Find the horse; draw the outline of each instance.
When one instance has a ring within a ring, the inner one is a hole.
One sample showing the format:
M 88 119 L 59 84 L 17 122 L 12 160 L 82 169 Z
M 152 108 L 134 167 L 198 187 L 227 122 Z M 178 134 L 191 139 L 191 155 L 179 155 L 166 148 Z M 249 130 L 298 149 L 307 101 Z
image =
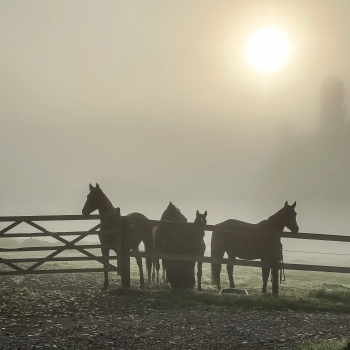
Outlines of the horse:
M 205 231 L 203 229 L 207 223 L 206 216 L 207 218 L 207 211 L 204 212 L 204 214 L 200 214 L 198 210 L 196 212 L 196 217 L 193 224 L 193 227 L 189 227 L 186 231 L 182 241 L 182 237 L 179 237 L 178 242 L 183 245 L 176 249 L 177 250 L 181 251 L 182 254 L 197 256 L 204 256 L 206 248 L 204 240 Z M 198 291 L 202 290 L 201 282 L 202 276 L 202 268 L 203 262 L 197 262 L 197 283 Z
M 197 209 L 196 218 L 192 226 L 183 228 L 179 227 L 173 227 L 163 224 L 154 231 L 154 244 L 155 252 L 160 252 L 172 254 L 179 254 L 199 256 L 204 256 L 205 249 L 204 236 L 204 228 L 206 221 L 207 212 L 200 214 Z M 194 270 L 195 262 L 171 260 L 165 260 L 162 265 L 166 275 L 166 281 L 169 281 L 171 286 L 176 289 L 180 289 L 193 288 L 195 284 L 194 275 Z M 170 202 L 168 207 L 164 212 L 161 220 L 178 221 L 187 222 L 187 219 L 176 206 Z M 198 262 L 197 267 L 198 290 L 201 290 L 202 262 Z M 157 282 L 159 286 L 159 260 L 156 260 L 157 274 Z M 164 271 L 163 276 L 164 279 Z
M 153 229 L 153 241 L 154 249 L 155 253 L 164 253 L 165 245 L 168 237 L 172 235 L 177 235 L 180 229 L 171 227 L 165 224 L 161 224 Z M 171 201 L 168 206 L 161 216 L 161 221 L 174 221 L 187 222 L 187 219 L 175 205 Z M 159 259 L 156 258 L 154 261 L 154 265 L 156 269 L 156 287 L 159 288 L 159 272 L 160 268 Z M 166 265 L 166 261 L 162 259 L 163 275 L 163 284 L 168 282 L 167 276 Z
M 143 242 L 145 247 L 145 251 L 153 253 L 152 225 L 150 223 L 147 217 L 143 214 L 134 212 L 125 216 L 130 220 L 129 242 L 130 250 L 137 252 L 141 242 Z M 82 211 L 82 215 L 88 215 L 97 209 L 100 215 L 107 214 L 114 214 L 116 210 L 108 198 L 97 183 L 95 188 L 90 183 L 89 187 L 90 191 Z M 99 240 L 102 245 L 110 245 L 117 246 L 117 238 L 115 233 L 111 232 L 112 233 L 98 233 Z M 139 269 L 140 279 L 139 287 L 144 288 L 144 277 L 141 257 L 136 257 L 136 261 Z M 114 225 L 113 221 L 102 219 L 101 222 L 101 229 L 106 231 L 114 229 Z M 147 258 L 146 261 L 148 276 L 148 289 L 151 285 L 152 258 Z M 107 259 L 107 263 L 104 264 L 105 267 L 109 261 L 109 250 L 113 248 L 101 248 L 103 257 Z M 104 276 L 104 285 L 102 290 L 106 290 L 109 284 L 108 279 L 108 271 L 105 269 Z M 133 219 L 138 220 L 133 222 Z M 117 253 L 116 249 L 113 250 Z
M 179 229 L 177 233 L 167 236 L 165 243 L 164 252 L 171 254 L 179 254 L 197 256 L 204 256 L 205 249 L 206 247 L 204 241 L 204 228 L 206 224 L 206 220 L 207 212 L 200 214 L 197 209 L 196 218 L 193 225 Z M 195 285 L 195 279 L 194 275 L 195 263 L 194 261 L 188 261 L 168 260 L 166 263 L 166 269 L 169 282 L 172 288 L 177 289 L 192 289 Z M 198 290 L 201 291 L 202 263 L 198 261 L 197 266 Z
M 211 256 L 215 258 L 223 258 L 226 251 L 229 259 L 239 258 L 248 260 L 261 259 L 263 285 L 262 292 L 267 293 L 267 283 L 270 272 L 271 266 L 275 266 L 272 270 L 273 282 L 276 277 L 277 289 L 278 287 L 278 270 L 276 267 L 282 259 L 282 246 L 280 240 L 284 227 L 286 227 L 293 233 L 298 233 L 299 229 L 296 219 L 296 214 L 295 210 L 296 202 L 290 206 L 286 200 L 284 207 L 267 219 L 255 224 L 248 223 L 238 220 L 230 219 L 216 225 L 212 233 L 211 246 Z M 221 264 L 212 263 L 212 283 L 217 286 L 217 290 L 221 290 L 220 278 Z M 227 264 L 227 271 L 231 288 L 235 288 L 233 276 L 233 265 Z M 224 227 L 226 231 L 219 231 Z

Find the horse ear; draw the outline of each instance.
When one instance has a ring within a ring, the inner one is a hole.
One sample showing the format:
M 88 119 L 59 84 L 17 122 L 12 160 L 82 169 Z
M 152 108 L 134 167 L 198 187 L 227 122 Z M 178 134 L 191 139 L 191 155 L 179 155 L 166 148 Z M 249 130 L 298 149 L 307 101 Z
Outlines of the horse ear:
M 89 187 L 89 188 L 91 192 L 94 188 L 91 184 L 90 182 Z
M 204 216 L 206 219 L 207 215 L 207 211 L 204 212 Z
M 295 200 L 294 204 L 293 204 L 290 206 L 294 209 L 296 206 L 296 202 Z
M 100 189 L 98 182 L 97 184 L 96 182 L 96 188 L 99 189 Z
M 284 208 L 285 207 L 289 206 L 288 205 L 288 200 L 287 202 L 286 200 Z

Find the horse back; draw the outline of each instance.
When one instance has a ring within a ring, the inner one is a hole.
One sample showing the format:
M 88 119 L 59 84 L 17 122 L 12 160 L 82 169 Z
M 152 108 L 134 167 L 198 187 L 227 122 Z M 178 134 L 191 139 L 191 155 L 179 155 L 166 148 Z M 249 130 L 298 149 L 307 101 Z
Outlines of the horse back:
M 152 226 L 149 220 L 146 216 L 142 214 L 137 212 L 132 213 L 125 215 L 129 220 L 130 227 L 130 231 L 129 240 L 131 248 L 137 249 L 142 240 L 147 250 L 151 247 L 153 247 L 152 232 Z
M 275 243 L 280 241 L 279 236 L 274 235 L 269 231 L 260 231 L 265 227 L 264 222 L 253 224 L 233 219 L 229 219 L 217 225 L 212 234 L 212 250 L 217 250 L 225 252 L 232 257 L 236 257 L 249 260 L 262 258 L 271 248 Z M 230 229 L 226 231 L 220 231 L 220 228 Z
M 154 227 L 152 231 L 154 250 L 157 252 L 163 252 L 166 243 L 168 243 L 182 233 L 183 229 L 177 227 L 173 227 L 162 223 L 158 226 Z M 183 215 L 178 212 L 167 209 L 163 213 L 161 217 L 161 221 L 168 221 L 187 222 L 187 218 Z

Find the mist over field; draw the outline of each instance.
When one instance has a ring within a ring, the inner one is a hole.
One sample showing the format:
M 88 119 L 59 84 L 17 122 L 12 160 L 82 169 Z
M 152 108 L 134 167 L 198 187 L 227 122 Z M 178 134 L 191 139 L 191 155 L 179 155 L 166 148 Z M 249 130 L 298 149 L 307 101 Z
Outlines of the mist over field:
M 120 207 L 122 215 L 136 211 L 158 220 L 171 200 L 193 222 L 196 210 L 208 212 L 208 224 L 214 224 L 233 218 L 255 223 L 268 218 L 282 207 L 286 200 L 297 203 L 298 222 L 301 232 L 350 234 L 350 143 L 348 115 L 346 108 L 350 106 L 350 25 L 348 19 L 350 4 L 347 0 L 332 2 L 326 0 L 260 1 L 181 1 L 171 2 L 149 1 L 59 1 L 4 1 L 0 2 L 0 119 L 0 157 L 1 165 L 0 198 L 0 215 L 80 214 L 89 190 L 89 183 L 98 183 L 115 207 Z M 292 45 L 289 60 L 278 71 L 268 74 L 253 70 L 245 56 L 245 45 L 251 34 L 263 25 L 278 25 L 288 36 Z M 349 252 L 347 244 L 285 241 L 291 250 Z

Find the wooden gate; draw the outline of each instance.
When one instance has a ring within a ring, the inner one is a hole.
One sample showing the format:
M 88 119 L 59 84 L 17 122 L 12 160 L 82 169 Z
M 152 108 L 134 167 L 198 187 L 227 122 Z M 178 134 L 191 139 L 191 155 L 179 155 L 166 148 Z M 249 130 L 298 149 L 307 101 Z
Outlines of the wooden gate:
M 9 238 L 19 238 L 48 237 L 54 238 L 63 245 L 52 246 L 34 247 L 5 248 L 0 246 L 0 263 L 4 264 L 8 269 L 0 269 L 0 275 L 37 274 L 60 273 L 91 272 L 116 271 L 116 267 L 112 264 L 105 260 L 102 256 L 98 256 L 91 253 L 87 249 L 99 248 L 106 247 L 115 249 L 117 247 L 105 246 L 98 244 L 77 244 L 82 240 L 91 235 L 104 234 L 108 232 L 104 231 L 97 231 L 101 226 L 101 222 L 87 231 L 76 231 L 54 232 L 47 229 L 42 226 L 42 222 L 55 221 L 79 221 L 107 219 L 112 220 L 116 223 L 114 232 L 121 241 L 123 235 L 119 234 L 122 229 L 120 211 L 118 207 L 116 213 L 112 215 L 90 215 L 86 216 L 80 215 L 31 216 L 16 216 L 0 217 L 0 222 L 8 223 L 8 225 L 0 231 L 0 239 Z M 42 268 L 46 262 L 51 262 L 88 261 L 93 260 L 100 263 L 104 266 L 100 268 L 84 268 L 58 269 Z M 22 258 L 4 258 L 2 253 L 37 252 L 39 251 L 53 251 L 45 257 L 41 258 L 36 257 Z M 39 231 L 32 233 L 15 233 L 9 232 L 22 223 L 26 224 Z M 56 257 L 65 250 L 76 250 L 84 255 L 80 257 Z M 118 252 L 117 257 L 110 257 L 111 261 L 117 259 L 122 261 L 122 244 L 118 244 Z M 17 265 L 21 263 L 34 263 L 27 268 Z M 78 236 L 70 241 L 63 237 Z

